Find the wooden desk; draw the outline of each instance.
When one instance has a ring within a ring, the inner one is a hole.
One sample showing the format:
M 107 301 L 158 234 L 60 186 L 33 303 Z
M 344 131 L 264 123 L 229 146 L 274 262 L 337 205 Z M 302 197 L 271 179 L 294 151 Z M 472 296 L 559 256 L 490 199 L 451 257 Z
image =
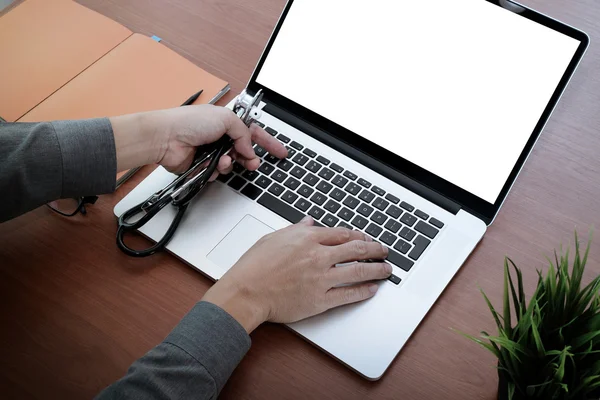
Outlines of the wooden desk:
M 483 329 L 493 331 L 493 322 L 477 289 L 481 286 L 495 303 L 500 303 L 503 255 L 509 254 L 524 270 L 529 290 L 535 283 L 535 268 L 545 267 L 544 258 L 557 244 L 571 242 L 574 227 L 585 234 L 590 225 L 600 223 L 600 46 L 600 7 L 595 0 L 529 0 L 525 3 L 588 32 L 593 40 L 591 47 L 496 220 L 480 244 L 383 378 L 377 382 L 367 382 L 281 326 L 265 324 L 252 335 L 253 346 L 222 393 L 225 399 L 334 399 L 495 399 L 497 380 L 493 357 L 449 328 L 475 333 Z M 86 217 L 62 218 L 42 208 L 0 226 L 0 397 L 9 399 L 50 398 L 70 399 L 91 398 L 104 387 L 124 374 L 129 364 L 160 341 L 211 285 L 209 280 L 165 253 L 141 260 L 125 257 L 115 246 L 115 221 L 111 208 L 152 170 L 148 166 L 113 195 L 102 196 Z M 161 36 L 166 44 L 207 70 L 229 81 L 235 94 L 245 86 L 284 4 L 285 0 L 158 1 L 136 0 L 79 0 L 83 4 L 118 21 L 134 31 Z M 600 239 L 596 240 L 590 259 L 588 277 L 600 273 Z

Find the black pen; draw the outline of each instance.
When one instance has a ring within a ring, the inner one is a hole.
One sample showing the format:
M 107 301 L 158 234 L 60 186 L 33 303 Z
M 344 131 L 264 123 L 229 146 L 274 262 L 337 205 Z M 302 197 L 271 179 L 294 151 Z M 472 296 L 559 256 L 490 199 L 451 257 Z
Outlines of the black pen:
M 200 90 L 200 91 L 191 96 L 191 97 L 184 102 L 181 106 L 187 106 L 193 104 L 203 92 L 203 90 Z

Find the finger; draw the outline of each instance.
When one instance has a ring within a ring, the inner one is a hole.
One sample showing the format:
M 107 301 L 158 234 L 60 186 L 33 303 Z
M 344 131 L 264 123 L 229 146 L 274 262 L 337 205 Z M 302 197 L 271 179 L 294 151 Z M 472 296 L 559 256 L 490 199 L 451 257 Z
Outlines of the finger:
M 386 258 L 388 254 L 388 249 L 377 242 L 368 242 L 360 240 L 355 240 L 336 246 L 330 247 L 330 260 L 332 265 L 334 264 L 353 261 L 359 261 L 372 259 L 377 260 L 382 260 Z
M 314 220 L 310 216 L 306 216 L 296 224 L 299 225 L 311 226 L 314 224 Z
M 260 161 L 258 158 L 252 159 L 254 160 L 249 160 L 242 157 L 238 154 L 236 157 L 236 162 L 243 166 L 246 169 L 252 171 L 256 170 L 260 165 Z
M 286 158 L 288 155 L 287 149 L 285 147 L 281 142 L 268 133 L 263 129 L 258 126 L 253 124 L 250 128 L 251 133 L 253 141 L 258 144 L 270 153 L 277 157 L 281 159 Z
M 232 158 L 228 155 L 223 155 L 220 159 L 217 166 L 217 171 L 221 174 L 225 174 L 230 173 L 233 167 L 233 162 Z
M 234 141 L 234 146 L 237 153 L 248 160 L 252 160 L 257 159 L 252 146 L 252 136 L 248 127 L 230 110 L 222 107 L 221 109 L 225 116 L 224 121 L 228 136 Z
M 334 228 L 316 228 L 317 234 L 317 240 L 322 244 L 328 246 L 333 246 L 342 244 L 354 240 L 372 241 L 372 239 L 367 235 L 359 231 L 340 227 Z
M 370 263 L 358 262 L 347 265 L 331 268 L 328 274 L 332 281 L 332 286 L 336 286 L 341 284 L 365 282 L 368 281 L 386 279 L 392 274 L 392 266 L 389 264 L 384 262 L 376 263 Z
M 209 179 L 209 182 L 213 182 L 219 175 L 220 174 L 216 171 L 214 171 Z
M 330 289 L 327 293 L 326 297 L 329 308 L 332 308 L 347 304 L 363 301 L 374 296 L 378 288 L 377 284 L 371 283 L 363 284 Z

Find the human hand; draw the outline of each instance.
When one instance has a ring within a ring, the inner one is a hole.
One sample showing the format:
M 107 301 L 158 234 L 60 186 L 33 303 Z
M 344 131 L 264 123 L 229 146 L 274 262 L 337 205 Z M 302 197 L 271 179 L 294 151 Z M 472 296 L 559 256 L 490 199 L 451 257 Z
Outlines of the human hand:
M 233 159 L 243 165 L 246 169 L 255 170 L 261 164 L 252 147 L 252 141 L 257 143 L 278 158 L 287 158 L 287 151 L 281 143 L 259 127 L 253 124 L 249 129 L 230 109 L 208 105 L 198 105 L 134 114 L 111 118 L 117 151 L 118 170 L 120 171 L 147 164 L 159 163 L 172 173 L 182 173 L 190 166 L 198 146 L 214 142 L 227 133 L 234 141 L 234 148 L 229 154 L 222 157 L 217 168 L 219 172 L 225 174 L 231 171 Z
M 387 255 L 387 248 L 373 241 L 363 233 L 342 228 L 326 228 L 313 226 L 313 220 L 309 216 L 299 223 L 262 237 L 206 294 L 203 300 L 217 305 L 234 317 L 249 333 L 264 321 L 287 323 L 294 322 L 323 312 L 331 308 L 368 299 L 376 293 L 378 286 L 367 281 L 384 279 L 390 276 L 393 267 L 385 262 L 368 263 L 358 262 L 336 268 L 336 264 L 369 259 L 384 260 Z M 351 286 L 337 287 L 346 284 Z

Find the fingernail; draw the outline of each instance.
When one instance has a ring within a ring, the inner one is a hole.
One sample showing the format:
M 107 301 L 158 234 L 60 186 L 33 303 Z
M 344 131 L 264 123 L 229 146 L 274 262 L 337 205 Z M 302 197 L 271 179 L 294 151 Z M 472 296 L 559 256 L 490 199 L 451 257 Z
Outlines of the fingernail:
M 385 246 L 382 245 L 382 247 L 384 254 L 388 255 L 387 254 L 389 253 L 389 249 Z
M 378 289 L 378 286 L 375 284 L 370 284 L 369 287 L 369 291 L 372 293 L 376 293 Z
M 370 236 L 366 235 L 365 236 L 365 241 L 370 242 L 374 241 L 373 240 Z
M 387 273 L 391 274 L 393 270 L 391 265 L 386 263 L 385 264 L 385 269 L 386 273 Z

